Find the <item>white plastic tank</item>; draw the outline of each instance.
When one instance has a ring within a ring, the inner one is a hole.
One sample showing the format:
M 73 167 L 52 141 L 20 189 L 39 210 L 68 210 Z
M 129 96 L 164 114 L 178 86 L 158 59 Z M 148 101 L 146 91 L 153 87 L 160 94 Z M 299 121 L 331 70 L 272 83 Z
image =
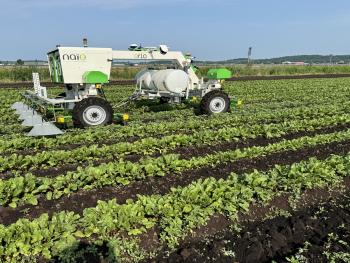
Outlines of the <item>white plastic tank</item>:
M 135 78 L 137 82 L 137 86 L 139 87 L 141 83 L 141 85 L 142 89 L 146 89 L 147 90 L 156 88 L 152 85 L 151 86 L 152 78 L 153 74 L 158 71 L 154 70 L 143 70 L 137 74 Z
M 172 93 L 179 94 L 186 90 L 189 84 L 189 77 L 187 73 L 182 70 L 168 69 L 166 70 L 160 70 L 156 72 L 152 75 L 152 81 L 150 85 L 154 89 L 160 91 L 167 91 Z

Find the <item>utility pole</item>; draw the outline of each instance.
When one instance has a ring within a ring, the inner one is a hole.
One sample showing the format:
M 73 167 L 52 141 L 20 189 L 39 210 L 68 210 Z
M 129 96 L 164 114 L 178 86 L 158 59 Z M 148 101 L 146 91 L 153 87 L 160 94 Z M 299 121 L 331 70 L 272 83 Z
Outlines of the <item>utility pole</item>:
M 333 54 L 330 54 L 330 65 L 332 65 L 332 62 Z
M 247 60 L 248 66 L 251 65 L 251 59 L 252 51 L 252 47 L 249 47 L 248 52 L 248 62 Z

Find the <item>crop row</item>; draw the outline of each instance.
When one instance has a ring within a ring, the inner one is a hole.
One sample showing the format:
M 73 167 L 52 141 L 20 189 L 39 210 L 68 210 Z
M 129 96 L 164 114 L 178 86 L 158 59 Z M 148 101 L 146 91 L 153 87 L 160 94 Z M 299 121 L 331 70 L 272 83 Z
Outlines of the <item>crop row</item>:
M 247 97 L 257 97 L 262 96 L 269 100 L 279 94 L 285 93 L 282 97 L 282 101 L 289 101 L 296 96 L 302 97 L 300 101 L 303 102 L 303 98 L 308 98 L 317 99 L 321 93 L 328 97 L 321 102 L 323 103 L 329 98 L 333 98 L 329 101 L 335 102 L 335 93 L 338 100 L 345 97 L 341 94 L 347 92 L 346 85 L 339 85 L 346 81 L 335 80 L 335 82 L 339 82 L 339 84 L 323 80 L 315 83 L 311 81 L 307 80 L 304 82 L 309 82 L 313 85 L 303 85 L 303 81 L 285 81 L 269 82 L 269 89 L 266 89 L 266 82 L 250 82 L 248 86 L 244 83 L 235 83 L 231 85 L 227 85 L 227 88 L 231 94 L 247 100 L 247 103 L 251 103 Z M 119 100 L 124 100 L 130 95 L 133 89 L 132 87 L 112 87 L 106 89 L 106 94 L 113 104 Z M 53 89 L 57 93 L 62 91 L 59 89 Z M 339 92 L 329 92 L 334 89 Z M 17 92 L 16 96 L 19 97 Z M 319 92 L 313 92 L 317 90 Z M 136 109 L 132 109 L 133 112 Z
M 19 155 L 15 154 L 8 156 L 0 157 L 0 171 L 6 171 L 27 170 L 28 168 L 37 169 L 43 167 L 55 167 L 63 164 L 84 162 L 92 160 L 96 160 L 116 158 L 120 158 L 125 155 L 132 154 L 137 154 L 150 155 L 156 152 L 164 153 L 178 147 L 182 147 L 208 145 L 213 145 L 228 141 L 242 140 L 259 137 L 270 138 L 278 138 L 285 134 L 300 131 L 310 131 L 323 127 L 334 126 L 338 124 L 346 124 L 350 123 L 350 114 L 307 120 L 300 120 L 285 122 L 278 124 L 256 125 L 246 125 L 239 127 L 229 128 L 224 128 L 217 130 L 204 130 L 191 134 L 180 134 L 165 136 L 161 138 L 146 138 L 132 143 L 126 142 L 103 146 L 99 147 L 95 145 L 80 147 L 70 151 L 61 150 L 55 151 L 41 152 L 35 155 Z
M 210 167 L 244 158 L 250 158 L 278 152 L 300 149 L 311 146 L 346 141 L 350 139 L 350 130 L 347 131 L 318 135 L 314 137 L 303 137 L 292 140 L 284 140 L 280 142 L 261 147 L 255 146 L 247 148 L 215 153 L 204 156 L 194 157 L 188 160 L 180 159 L 178 155 L 171 154 L 156 158 L 146 158 L 137 163 L 133 163 L 122 159 L 95 167 L 91 166 L 84 168 L 80 168 L 75 172 L 69 172 L 65 175 L 57 176 L 53 178 L 43 177 L 37 177 L 30 174 L 23 176 L 18 176 L 5 180 L 0 180 L 0 205 L 15 207 L 19 204 L 27 204 L 38 205 L 38 198 L 42 195 L 46 195 L 47 200 L 56 199 L 61 197 L 83 189 L 88 190 L 110 186 L 126 185 L 135 180 L 142 180 L 147 177 L 158 176 L 165 176 L 171 173 L 180 173 L 186 170 L 195 169 L 203 167 Z
M 348 93 L 347 80 L 345 79 L 337 79 L 332 81 L 326 80 L 301 80 L 274 81 L 268 82 L 269 88 L 266 89 L 267 82 L 257 81 L 247 83 L 234 83 L 226 84 L 225 87 L 230 94 L 243 99 L 248 103 L 264 100 L 281 100 L 279 101 L 295 99 L 303 101 L 305 99 L 324 99 L 323 102 L 328 99 L 332 100 L 343 97 L 343 95 Z M 133 93 L 134 87 L 130 86 L 128 87 L 124 86 L 122 87 L 109 87 L 105 88 L 106 95 L 113 106 L 124 100 Z M 3 94 L 5 105 L 9 107 L 12 103 L 20 99 L 20 92 L 17 90 L 7 90 Z M 63 91 L 62 89 L 52 88 L 48 91 L 53 96 Z M 142 107 L 140 110 L 145 111 Z M 337 92 L 330 92 L 335 90 Z
M 89 129 L 82 131 L 72 131 L 58 138 L 47 138 L 35 139 L 23 137 L 7 138 L 0 140 L 0 150 L 3 152 L 11 152 L 22 149 L 31 148 L 37 148 L 52 149 L 60 145 L 71 144 L 79 144 L 94 143 L 102 138 L 105 141 L 114 140 L 121 140 L 132 137 L 143 138 L 160 134 L 165 135 L 175 133 L 180 133 L 194 131 L 201 129 L 208 129 L 228 127 L 238 127 L 244 124 L 252 124 L 262 122 L 274 122 L 297 119 L 310 118 L 314 116 L 330 116 L 348 112 L 350 107 L 349 103 L 336 105 L 327 104 L 312 108 L 303 106 L 293 109 L 284 109 L 272 112 L 270 111 L 244 115 L 229 114 L 207 118 L 193 118 L 186 121 L 180 120 L 169 122 L 166 121 L 157 123 L 131 125 L 127 127 L 121 127 L 118 125 L 114 125 L 107 127 L 93 129 Z
M 160 240 L 170 247 L 176 247 L 180 238 L 184 237 L 193 228 L 204 224 L 214 213 L 225 213 L 235 220 L 239 211 L 248 211 L 250 204 L 257 202 L 266 203 L 276 196 L 287 193 L 297 196 L 306 189 L 329 186 L 341 182 L 343 178 L 350 175 L 350 155 L 344 156 L 333 156 L 323 161 L 312 158 L 306 161 L 287 166 L 277 166 L 272 170 L 265 172 L 255 171 L 251 173 L 242 175 L 233 174 L 225 180 L 209 178 L 204 181 L 200 180 L 185 187 L 172 189 L 171 193 L 164 196 L 155 195 L 149 196 L 140 196 L 134 201 L 130 200 L 125 204 L 117 204 L 115 200 L 104 202 L 100 201 L 96 208 L 86 208 L 82 216 L 69 212 L 61 212 L 50 217 L 46 213 L 33 220 L 22 219 L 7 227 L 0 225 L 0 242 L 4 245 L 0 246 L 0 258 L 7 262 L 17 262 L 21 259 L 41 255 L 48 259 L 54 256 L 63 256 L 70 248 L 75 247 L 80 238 L 89 238 L 91 242 L 117 240 L 123 236 L 123 231 L 132 236 L 136 236 L 157 225 L 160 232 Z
M 134 153 L 139 154 L 139 153 L 148 155 L 152 154 L 156 151 L 163 153 L 171 149 L 182 146 L 188 146 L 208 144 L 216 144 L 225 141 L 237 140 L 238 138 L 243 139 L 262 137 L 270 138 L 275 137 L 279 137 L 287 133 L 308 130 L 314 130 L 315 128 L 324 127 L 340 124 L 349 123 L 350 119 L 349 115 L 342 115 L 316 119 L 291 121 L 286 123 L 262 125 L 246 125 L 235 128 L 224 128 L 217 130 L 204 130 L 191 135 L 181 134 L 165 136 L 161 138 L 147 138 L 131 143 L 120 143 L 99 147 L 96 145 L 86 147 L 82 147 L 69 151 L 60 150 L 56 151 L 42 152 L 35 155 L 26 155 L 26 156 L 14 154 L 10 156 L 0 157 L 0 171 L 6 171 L 10 169 L 13 171 L 31 168 L 38 168 L 42 166 L 56 166 L 61 164 L 74 163 L 91 160 L 110 158 L 118 158 L 126 154 Z
M 230 93 L 243 99 L 248 103 L 271 99 L 284 99 L 288 100 L 289 99 L 298 98 L 302 100 L 310 98 L 324 98 L 323 102 L 330 101 L 341 97 L 349 91 L 348 79 L 344 79 L 318 80 L 313 79 L 309 80 L 282 80 L 265 82 L 267 81 L 239 82 L 225 85 L 225 89 Z

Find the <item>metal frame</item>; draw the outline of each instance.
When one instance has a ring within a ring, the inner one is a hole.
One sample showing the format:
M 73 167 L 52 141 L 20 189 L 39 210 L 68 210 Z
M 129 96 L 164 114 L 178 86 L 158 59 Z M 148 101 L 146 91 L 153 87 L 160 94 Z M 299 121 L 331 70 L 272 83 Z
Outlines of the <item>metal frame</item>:
M 126 51 L 113 50 L 109 48 L 66 47 L 60 47 L 48 53 L 49 60 L 55 56 L 54 63 L 49 62 L 50 73 L 54 80 L 59 82 L 58 77 L 53 75 L 55 70 L 62 74 L 61 78 L 63 83 L 67 85 L 65 89 L 66 97 L 57 99 L 52 98 L 48 98 L 46 88 L 40 85 L 39 74 L 33 73 L 34 91 L 27 91 L 25 97 L 37 106 L 44 107 L 51 107 L 55 116 L 55 108 L 58 104 L 62 110 L 72 110 L 76 103 L 90 96 L 97 96 L 98 92 L 95 84 L 91 84 L 83 83 L 82 69 L 87 70 L 101 69 L 109 78 L 111 69 L 112 60 L 116 59 L 121 60 L 147 60 L 174 61 L 179 69 L 183 70 L 188 74 L 189 80 L 187 89 L 181 94 L 175 94 L 165 91 L 158 91 L 156 92 L 144 89 L 140 85 L 137 92 L 133 95 L 133 98 L 142 97 L 149 99 L 153 99 L 161 97 L 168 97 L 174 102 L 179 102 L 181 98 L 188 98 L 192 96 L 196 96 L 202 98 L 204 95 L 212 90 L 221 88 L 221 83 L 217 80 L 211 80 L 204 82 L 203 78 L 199 79 L 191 65 L 192 57 L 185 55 L 181 52 L 173 51 L 169 52 L 167 46 L 161 45 L 160 47 L 136 48 L 132 48 Z M 69 54 L 73 54 L 71 58 Z
M 28 90 L 23 94 L 24 99 L 33 111 L 37 110 L 43 113 L 44 117 L 47 122 L 43 119 L 38 127 L 34 126 L 33 131 L 28 136 L 40 136 L 40 127 L 43 127 L 43 134 L 62 134 L 63 132 L 50 126 L 51 122 L 56 122 L 57 118 L 57 112 L 61 112 L 72 111 L 76 103 L 92 96 L 98 96 L 98 90 L 102 84 L 109 81 L 111 70 L 113 60 L 132 60 L 149 61 L 153 60 L 166 61 L 174 61 L 179 69 L 187 73 L 188 77 L 188 84 L 186 89 L 178 95 L 169 91 L 154 91 L 142 88 L 142 83 L 137 87 L 135 92 L 129 99 L 129 101 L 144 97 L 148 99 L 155 99 L 161 97 L 168 97 L 170 101 L 176 103 L 181 102 L 181 98 L 187 99 L 194 96 L 202 98 L 209 92 L 217 89 L 221 89 L 221 81 L 216 79 L 210 79 L 205 82 L 203 78 L 199 79 L 194 70 L 191 64 L 193 58 L 189 55 L 185 55 L 181 52 L 173 51 L 169 51 L 167 46 L 152 47 L 144 48 L 133 45 L 126 51 L 113 50 L 110 48 L 89 48 L 85 44 L 84 47 L 60 47 L 48 53 L 48 57 L 50 74 L 54 83 L 66 84 L 65 90 L 66 96 L 63 98 L 49 98 L 46 87 L 40 86 L 40 77 L 38 73 L 33 73 L 34 91 Z M 26 123 L 34 123 L 33 119 L 37 119 L 41 116 L 33 112 L 33 115 L 28 117 Z M 53 120 L 48 120 L 49 110 L 52 114 Z
M 105 74 L 109 79 L 113 60 L 127 60 L 150 61 L 174 61 L 178 68 L 184 71 L 188 74 L 189 80 L 188 90 L 180 96 L 188 98 L 192 90 L 202 90 L 204 91 L 200 94 L 202 98 L 208 92 L 214 89 L 221 89 L 220 81 L 212 80 L 205 82 L 203 78 L 199 79 L 191 65 L 193 57 L 186 55 L 178 51 L 169 51 L 166 45 L 161 45 L 158 47 L 137 47 L 133 45 L 127 50 L 113 50 L 109 48 L 70 47 L 60 47 L 48 53 L 50 72 L 55 82 L 70 85 L 77 89 L 84 89 L 84 92 L 79 92 L 92 96 L 96 95 L 96 86 L 85 83 L 83 77 L 84 72 L 98 70 Z M 149 98 L 165 96 L 170 97 L 179 96 L 166 92 L 162 92 L 155 95 L 151 91 L 141 89 L 143 95 L 149 94 Z M 55 75 L 57 72 L 62 73 L 61 78 Z M 76 103 L 80 96 L 75 96 Z

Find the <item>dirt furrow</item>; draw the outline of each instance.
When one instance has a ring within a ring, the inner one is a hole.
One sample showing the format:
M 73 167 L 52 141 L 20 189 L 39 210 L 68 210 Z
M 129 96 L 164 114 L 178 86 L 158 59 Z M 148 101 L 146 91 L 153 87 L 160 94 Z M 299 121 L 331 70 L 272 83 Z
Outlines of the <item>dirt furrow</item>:
M 269 138 L 261 137 L 234 142 L 225 142 L 214 145 L 207 145 L 184 147 L 179 147 L 168 151 L 167 154 L 179 154 L 181 159 L 189 159 L 195 157 L 236 149 L 241 149 L 254 146 L 266 146 L 266 145 L 279 142 L 283 140 L 291 140 L 306 136 L 314 136 L 318 134 L 326 134 L 345 130 L 350 128 L 350 124 L 336 126 L 317 129 L 310 131 L 303 131 L 287 134 L 277 138 Z M 131 154 L 125 156 L 98 160 L 74 164 L 67 164 L 55 167 L 51 167 L 46 169 L 39 169 L 30 171 L 33 175 L 52 178 L 59 175 L 63 175 L 69 172 L 74 172 L 80 167 L 86 167 L 92 164 L 95 166 L 115 161 L 119 158 L 123 158 L 125 160 L 133 162 L 137 162 L 147 155 Z M 3 173 L 0 173 L 0 179 L 8 179 L 14 176 L 12 172 L 7 172 Z M 158 157 L 162 154 L 158 152 L 149 157 Z
M 69 196 L 65 196 L 58 200 L 48 200 L 44 197 L 39 198 L 39 205 L 35 206 L 27 205 L 15 209 L 9 208 L 0 208 L 0 223 L 8 225 L 23 217 L 30 218 L 35 218 L 44 213 L 52 214 L 52 213 L 64 210 L 72 211 L 81 214 L 85 208 L 96 206 L 98 200 L 108 200 L 116 198 L 119 203 L 123 203 L 128 199 L 135 199 L 137 195 L 164 194 L 168 193 L 172 187 L 182 187 L 187 185 L 196 180 L 212 177 L 219 179 L 228 177 L 231 172 L 242 173 L 253 171 L 255 169 L 263 171 L 273 168 L 276 164 L 283 165 L 287 165 L 307 159 L 313 156 L 323 160 L 332 154 L 338 154 L 343 155 L 350 152 L 350 141 L 339 143 L 334 143 L 323 145 L 319 145 L 295 151 L 289 151 L 281 152 L 255 158 L 246 158 L 230 163 L 220 165 L 216 167 L 206 167 L 199 169 L 185 171 L 181 175 L 177 174 L 172 174 L 162 177 L 149 177 L 142 181 L 135 181 L 126 186 L 120 187 L 107 187 L 86 191 L 82 190 Z
M 83 146 L 88 147 L 88 146 L 97 145 L 97 147 L 101 147 L 107 145 L 111 145 L 123 142 L 127 142 L 132 143 L 148 137 L 156 138 L 160 138 L 164 137 L 164 134 L 150 134 L 146 137 L 134 136 L 116 139 L 103 140 L 99 140 L 95 142 L 85 142 L 68 144 L 60 145 L 51 148 L 43 147 L 36 149 L 30 149 L 10 151 L 5 151 L 0 153 L 0 156 L 3 157 L 10 156 L 14 154 L 26 156 L 24 155 L 35 155 L 41 153 L 45 151 L 56 151 L 63 150 L 68 151 L 76 149 Z M 290 120 L 286 118 L 284 119 L 275 119 L 263 120 L 254 122 L 254 124 L 260 125 L 277 124 L 281 123 L 281 122 Z M 181 131 L 171 131 L 166 135 L 189 135 L 193 134 L 193 130 L 185 131 L 179 130 Z M 218 130 L 222 127 L 220 125 L 216 128 L 211 128 L 212 131 Z M 343 126 L 342 124 L 338 126 Z
M 344 179 L 344 189 L 312 189 L 305 192 L 295 208 L 291 207 L 286 196 L 277 197 L 266 207 L 259 206 L 251 207 L 248 215 L 241 216 L 238 221 L 240 232 L 231 231 L 233 222 L 221 215 L 214 215 L 206 226 L 199 227 L 189 236 L 183 240 L 177 250 L 168 256 L 165 249 L 156 259 L 144 261 L 153 263 L 178 262 L 238 262 L 242 263 L 269 262 L 288 262 L 287 257 L 291 257 L 299 253 L 300 249 L 305 250 L 298 256 L 303 255 L 307 262 L 329 262 L 323 251 L 334 249 L 334 252 L 348 252 L 349 247 L 336 241 L 333 248 L 327 245 L 330 235 L 337 237 L 344 242 L 350 242 L 350 177 Z

